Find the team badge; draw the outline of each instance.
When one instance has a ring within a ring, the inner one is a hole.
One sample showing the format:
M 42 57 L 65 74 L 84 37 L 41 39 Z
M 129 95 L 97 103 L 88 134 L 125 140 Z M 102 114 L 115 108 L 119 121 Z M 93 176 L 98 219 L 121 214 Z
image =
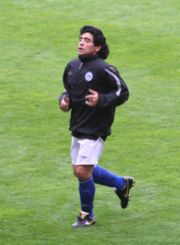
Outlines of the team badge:
M 90 81 L 93 79 L 93 73 L 91 72 L 87 72 L 85 75 L 85 80 L 89 82 Z

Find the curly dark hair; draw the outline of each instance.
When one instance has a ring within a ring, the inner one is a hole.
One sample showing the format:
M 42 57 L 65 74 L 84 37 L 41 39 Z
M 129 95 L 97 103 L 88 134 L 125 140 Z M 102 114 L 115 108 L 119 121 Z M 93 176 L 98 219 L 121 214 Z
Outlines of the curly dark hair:
M 109 48 L 106 42 L 106 39 L 102 31 L 99 29 L 93 26 L 83 26 L 80 30 L 80 35 L 81 35 L 86 32 L 88 32 L 92 34 L 94 38 L 94 44 L 95 46 L 99 46 L 100 44 L 101 48 L 98 53 L 98 54 L 102 59 L 106 59 L 108 57 L 109 53 Z

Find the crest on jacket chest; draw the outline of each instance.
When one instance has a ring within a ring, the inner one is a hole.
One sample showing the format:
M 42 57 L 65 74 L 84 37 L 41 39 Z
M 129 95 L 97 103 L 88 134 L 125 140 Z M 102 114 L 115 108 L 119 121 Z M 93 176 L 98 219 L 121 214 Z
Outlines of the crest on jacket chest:
M 92 81 L 93 77 L 93 73 L 90 71 L 89 71 L 85 73 L 85 80 L 88 82 Z

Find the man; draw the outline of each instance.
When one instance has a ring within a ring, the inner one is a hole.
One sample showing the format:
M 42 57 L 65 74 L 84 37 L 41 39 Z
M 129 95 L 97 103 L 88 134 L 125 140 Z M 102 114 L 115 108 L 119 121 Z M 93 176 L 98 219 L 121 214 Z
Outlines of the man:
M 59 98 L 59 105 L 61 110 L 65 112 L 71 110 L 70 129 L 72 134 L 71 155 L 73 170 L 79 182 L 79 189 L 81 208 L 80 214 L 72 227 L 83 227 L 92 225 L 96 223 L 93 211 L 93 203 L 95 191 L 95 183 L 115 188 L 115 192 L 120 199 L 121 208 L 126 208 L 129 200 L 129 193 L 134 181 L 132 177 L 123 177 L 116 175 L 101 167 L 97 164 L 102 151 L 104 142 L 111 132 L 111 128 L 114 118 L 116 106 L 123 104 L 128 98 L 129 94 L 127 86 L 116 69 L 103 60 L 107 58 L 109 51 L 104 35 L 101 30 L 92 26 L 83 26 L 80 31 L 80 35 L 78 47 L 78 58 L 73 60 L 66 66 L 63 77 L 65 92 Z

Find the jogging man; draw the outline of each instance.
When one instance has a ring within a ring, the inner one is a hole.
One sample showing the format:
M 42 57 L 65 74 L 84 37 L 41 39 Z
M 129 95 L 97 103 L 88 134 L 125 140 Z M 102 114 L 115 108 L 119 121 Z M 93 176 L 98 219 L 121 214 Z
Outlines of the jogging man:
M 80 213 L 72 227 L 80 227 L 89 226 L 96 223 L 93 211 L 93 203 L 95 191 L 95 183 L 114 188 L 117 195 L 120 199 L 120 204 L 122 208 L 127 208 L 129 199 L 129 193 L 134 181 L 132 177 L 122 177 L 114 174 L 98 165 L 99 158 L 102 152 L 104 143 L 107 137 L 111 132 L 111 128 L 114 118 L 116 106 L 123 104 L 129 97 L 128 87 L 127 86 L 114 66 L 107 64 L 104 60 L 109 56 L 109 51 L 105 36 L 101 30 L 92 26 L 83 26 L 80 31 L 78 47 L 78 58 L 69 62 L 64 71 L 63 79 L 65 90 L 59 98 L 59 105 L 61 110 L 65 112 L 71 111 L 70 124 L 70 129 L 72 134 L 71 155 L 72 163 L 74 174 L 77 178 L 79 183 L 79 189 L 81 209 Z

